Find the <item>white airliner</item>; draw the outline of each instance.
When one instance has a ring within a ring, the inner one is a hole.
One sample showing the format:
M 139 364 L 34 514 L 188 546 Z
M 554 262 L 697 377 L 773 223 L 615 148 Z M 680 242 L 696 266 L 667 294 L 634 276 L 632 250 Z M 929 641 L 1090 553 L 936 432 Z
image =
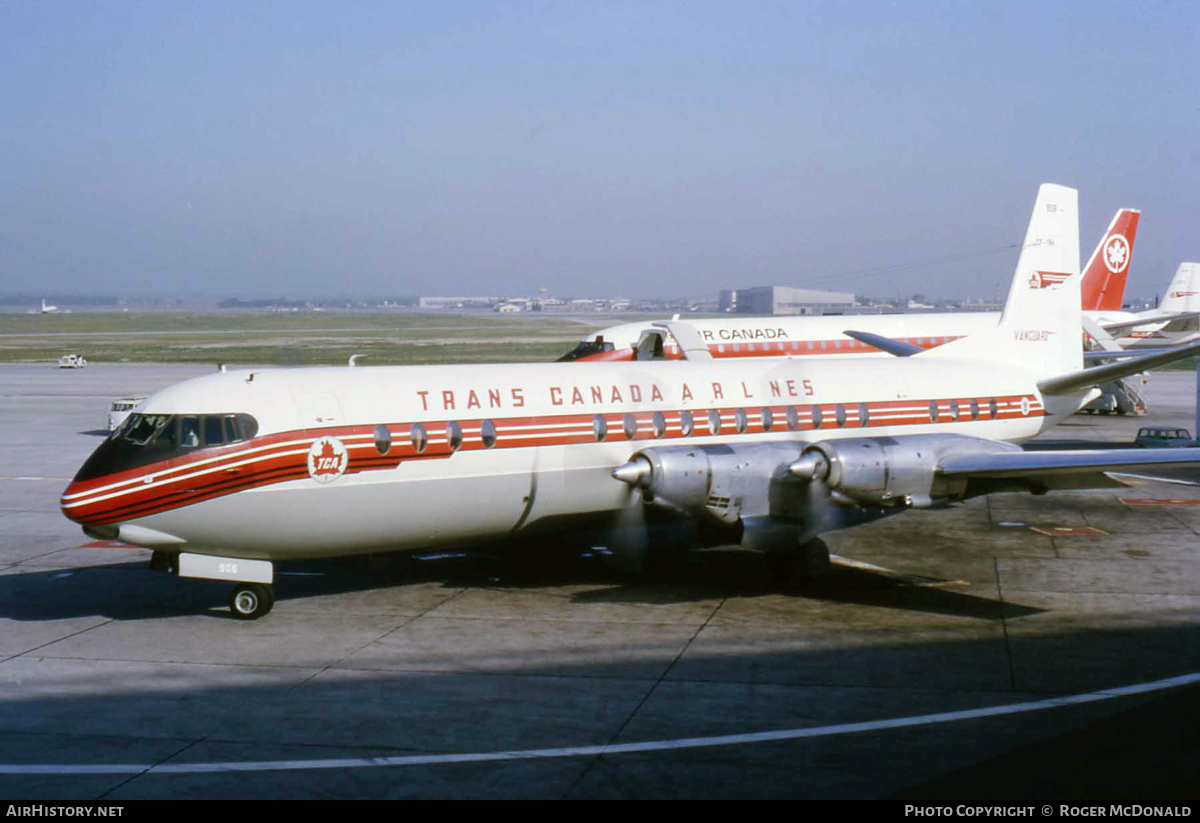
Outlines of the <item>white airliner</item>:
M 910 352 L 932 348 L 994 326 L 1000 317 L 992 311 L 845 316 L 741 317 L 690 320 L 688 324 L 697 330 L 714 358 L 795 357 L 853 357 L 878 356 L 882 350 L 897 351 L 889 342 Z M 1188 295 L 1171 299 L 1156 310 L 1139 315 L 1120 311 L 1140 216 L 1138 209 L 1122 209 L 1117 212 L 1083 270 L 1081 305 L 1084 316 L 1117 337 L 1120 348 L 1155 348 L 1188 341 L 1196 336 L 1200 297 L 1200 282 L 1180 285 L 1178 273 L 1167 295 Z M 668 333 L 645 322 L 620 324 L 591 333 L 560 360 L 582 362 L 683 357 L 678 343 Z M 855 337 L 845 334 L 847 328 L 861 332 Z
M 1147 349 L 1190 342 L 1200 338 L 1200 266 L 1197 262 L 1185 262 L 1180 264 L 1158 307 L 1153 310 L 1136 313 L 1121 310 L 1119 305 L 1096 312 L 1092 316 L 1115 340 L 1118 346 L 1127 350 Z
M 816 568 L 829 561 L 820 534 L 897 512 L 997 492 L 1116 486 L 1105 471 L 1200 463 L 1188 450 L 1025 452 L 1017 445 L 1073 413 L 1098 383 L 1199 351 L 1200 345 L 1084 370 L 1080 329 L 1077 191 L 1048 183 L 1041 187 L 1002 317 L 991 329 L 913 356 L 846 360 L 714 360 L 702 345 L 681 362 L 571 363 L 298 369 L 217 373 L 173 386 L 150 397 L 86 462 L 61 497 L 62 511 L 92 537 L 152 548 L 152 567 L 186 576 L 234 581 L 229 603 L 236 617 L 258 618 L 274 604 L 273 561 L 395 551 L 419 551 L 550 534 L 567 547 L 574 539 L 609 548 L 616 560 L 633 569 L 650 562 L 663 547 L 738 544 Z

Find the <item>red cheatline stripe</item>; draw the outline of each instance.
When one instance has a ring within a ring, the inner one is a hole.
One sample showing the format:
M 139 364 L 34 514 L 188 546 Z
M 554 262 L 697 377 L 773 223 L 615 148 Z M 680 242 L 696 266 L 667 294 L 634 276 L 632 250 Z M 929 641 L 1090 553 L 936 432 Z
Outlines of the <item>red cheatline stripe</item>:
M 300 437 L 297 432 L 278 433 L 252 442 L 217 458 L 201 453 L 183 464 L 164 469 L 157 463 L 124 474 L 129 476 L 114 484 L 112 476 L 95 480 L 95 487 L 64 496 L 64 508 L 82 522 L 98 524 L 115 522 L 190 505 L 224 495 L 307 476 L 307 444 L 324 435 L 359 441 L 374 437 L 372 426 L 326 428 Z M 868 423 L 862 427 L 858 403 L 843 404 L 845 424 L 837 425 L 837 403 L 774 405 L 745 409 L 747 435 L 787 431 L 787 408 L 796 408 L 797 431 L 930 424 L 929 401 L 879 401 L 866 404 Z M 519 448 L 596 442 L 592 431 L 593 415 L 578 414 L 506 419 L 496 424 L 497 438 L 494 448 Z M 395 441 L 387 455 L 372 454 L 373 443 L 352 442 L 346 474 L 392 469 L 404 461 L 448 458 L 452 453 L 446 440 L 446 423 L 425 423 L 428 447 L 419 455 L 409 441 L 414 423 L 386 424 Z M 721 422 L 718 433 L 709 429 L 708 408 L 692 412 L 693 424 L 691 436 L 682 432 L 682 410 L 661 411 L 665 428 L 662 438 L 655 438 L 655 411 L 630 412 L 637 426 L 637 441 L 671 440 L 692 436 L 737 435 L 737 407 L 714 408 Z M 972 422 L 969 399 L 937 399 L 938 422 Z M 987 398 L 978 401 L 979 421 L 1023 417 L 1020 398 L 997 398 L 997 418 L 991 418 Z M 484 450 L 480 433 L 482 420 L 460 421 L 465 436 L 460 451 Z M 601 413 L 609 428 L 608 440 L 622 439 L 625 413 Z M 1029 417 L 1046 415 L 1036 398 L 1029 395 Z M 762 424 L 762 408 L 769 409 L 774 424 L 768 431 Z M 149 476 L 155 479 L 146 489 L 133 481 Z M 813 426 L 812 409 L 821 411 L 821 425 Z M 244 462 L 237 474 L 228 474 L 228 467 Z M 951 413 L 951 402 L 958 403 L 957 419 Z

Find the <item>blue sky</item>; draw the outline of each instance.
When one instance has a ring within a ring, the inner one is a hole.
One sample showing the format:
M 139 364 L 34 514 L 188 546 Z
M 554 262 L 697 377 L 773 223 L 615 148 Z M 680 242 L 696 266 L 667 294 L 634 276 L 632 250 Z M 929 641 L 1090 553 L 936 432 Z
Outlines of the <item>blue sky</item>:
M 712 295 L 722 287 L 821 281 L 821 287 L 878 294 L 989 295 L 1006 289 L 1016 251 L 991 251 L 1020 242 L 1038 183 L 1057 182 L 1080 188 L 1085 257 L 1119 206 L 1143 209 L 1129 293 L 1160 293 L 1180 260 L 1200 260 L 1200 7 L 1193 3 L 567 3 L 51 2 L 0 3 L 0 291 L 255 294 L 496 294 L 549 290 L 570 295 Z M 966 259 L 832 279 L 836 275 L 961 255 Z

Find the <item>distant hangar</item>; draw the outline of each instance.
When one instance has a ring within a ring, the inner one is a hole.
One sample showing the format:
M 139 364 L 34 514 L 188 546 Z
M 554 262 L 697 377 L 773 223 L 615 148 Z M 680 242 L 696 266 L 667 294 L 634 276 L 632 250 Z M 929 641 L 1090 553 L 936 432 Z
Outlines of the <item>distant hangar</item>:
M 719 294 L 719 310 L 723 312 L 772 315 L 811 315 L 834 314 L 854 309 L 855 305 L 855 294 L 778 286 L 765 286 L 734 290 L 722 290 Z

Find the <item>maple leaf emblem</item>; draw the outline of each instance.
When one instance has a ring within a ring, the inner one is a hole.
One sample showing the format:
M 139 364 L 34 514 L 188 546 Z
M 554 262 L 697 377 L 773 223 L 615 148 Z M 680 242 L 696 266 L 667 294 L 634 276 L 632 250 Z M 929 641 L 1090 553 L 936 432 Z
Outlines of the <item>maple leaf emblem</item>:
M 348 454 L 343 444 L 335 438 L 327 437 L 321 437 L 312 444 L 307 457 L 308 471 L 311 477 L 320 482 L 330 482 L 341 476 L 345 470 L 348 462 Z
M 1109 244 L 1107 248 L 1107 255 L 1110 266 L 1114 271 L 1118 271 L 1123 268 L 1128 255 L 1128 250 L 1126 244 L 1116 237 Z
M 333 448 L 332 442 L 326 441 L 322 450 L 316 457 L 316 469 L 315 474 L 319 474 L 338 473 L 341 466 L 341 461 L 340 457 Z

